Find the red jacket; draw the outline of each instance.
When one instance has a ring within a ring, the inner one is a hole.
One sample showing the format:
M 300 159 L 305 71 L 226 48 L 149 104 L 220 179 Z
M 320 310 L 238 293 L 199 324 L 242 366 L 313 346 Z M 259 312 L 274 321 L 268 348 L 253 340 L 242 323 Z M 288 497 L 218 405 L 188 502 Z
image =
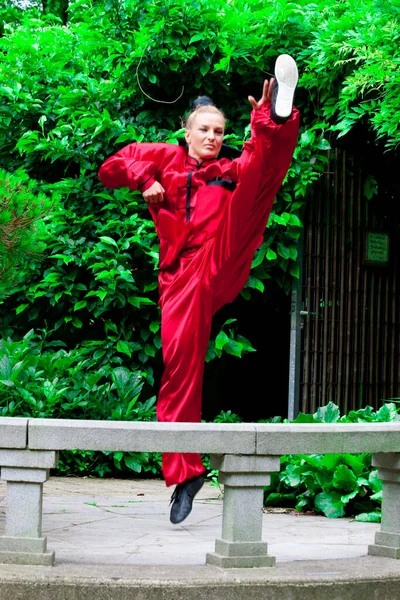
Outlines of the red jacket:
M 145 191 L 157 180 L 165 190 L 163 202 L 149 207 L 160 241 L 159 265 L 162 270 L 174 264 L 178 255 L 183 249 L 200 247 L 215 235 L 216 229 L 223 213 L 224 206 L 239 180 L 242 172 L 254 152 L 263 152 L 263 145 L 268 144 L 269 106 L 265 105 L 251 114 L 252 139 L 244 144 L 242 155 L 233 161 L 226 158 L 205 160 L 200 164 L 193 158 L 189 156 L 186 148 L 178 145 L 162 143 L 134 143 L 127 146 L 105 161 L 99 172 L 99 178 L 106 187 L 111 188 L 127 187 L 133 190 Z

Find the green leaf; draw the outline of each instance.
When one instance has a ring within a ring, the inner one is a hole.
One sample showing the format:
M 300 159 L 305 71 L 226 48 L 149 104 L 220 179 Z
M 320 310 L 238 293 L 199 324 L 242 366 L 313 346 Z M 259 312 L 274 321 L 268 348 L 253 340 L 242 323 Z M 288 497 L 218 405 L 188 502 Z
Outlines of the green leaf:
M 211 66 L 208 62 L 204 61 L 203 60 L 200 66 L 200 71 L 203 77 L 209 72 Z
M 299 473 L 299 469 L 298 465 L 288 464 L 285 471 L 283 475 L 282 481 L 283 481 L 288 485 L 292 487 L 296 487 L 300 485 L 301 481 L 301 474 Z
M 135 457 L 131 456 L 124 456 L 124 461 L 127 467 L 137 473 L 140 473 L 142 470 L 142 463 L 139 462 Z
M 118 248 L 118 245 L 116 241 L 110 237 L 108 236 L 100 236 L 100 238 L 99 239 L 104 243 L 112 245 Z
M 160 323 L 155 321 L 154 321 L 150 323 L 149 328 L 151 332 L 156 333 L 160 328 Z
M 354 499 L 358 494 L 359 493 L 359 489 L 358 487 L 348 494 L 344 495 L 341 496 L 341 499 L 344 505 L 346 505 L 348 504 L 350 500 Z
M 320 466 L 330 471 L 334 472 L 336 469 L 342 462 L 343 455 L 341 454 L 327 454 L 322 457 L 320 464 Z
M 345 512 L 343 503 L 341 499 L 341 493 L 333 491 L 331 492 L 323 492 L 319 494 L 315 497 L 315 505 L 318 509 L 322 511 L 325 516 L 329 518 L 338 518 L 344 516 Z
M 288 224 L 295 227 L 302 227 L 302 223 L 298 216 L 294 214 L 291 214 L 290 217 Z
M 343 455 L 345 463 L 353 470 L 353 471 L 358 478 L 364 470 L 365 466 L 363 461 L 360 457 L 353 455 L 347 454 Z
M 86 300 L 84 300 L 77 302 L 74 306 L 74 311 L 79 310 L 85 307 L 86 307 L 87 303 Z
M 298 264 L 290 264 L 289 268 L 289 272 L 293 277 L 298 279 L 300 276 L 300 268 Z
M 144 350 L 147 355 L 153 357 L 156 355 L 156 350 L 152 345 L 148 344 L 146 344 Z
M 291 217 L 291 214 L 287 212 L 282 212 L 280 216 L 281 219 L 283 219 L 283 224 L 287 225 Z
M 75 315 L 72 319 L 72 324 L 77 328 L 81 328 L 83 324 L 81 320 L 77 317 Z
M 191 44 L 197 41 L 202 40 L 204 39 L 205 35 L 204 33 L 197 33 L 190 37 L 189 44 Z
M 374 493 L 380 492 L 382 489 L 382 481 L 379 479 L 378 474 L 378 469 L 375 469 L 370 472 L 368 479 L 369 484 Z
M 303 132 L 300 138 L 300 141 L 301 145 L 305 146 L 309 145 L 313 143 L 315 138 L 315 132 L 308 130 Z
M 10 380 L 0 380 L 0 383 L 9 387 L 11 387 L 15 386 L 14 382 Z
M 275 214 L 271 217 L 271 221 L 275 222 L 280 225 L 287 225 L 287 219 L 283 216 Z
M 358 515 L 357 516 L 356 514 L 355 521 L 360 522 L 367 522 L 380 523 L 381 521 L 381 513 L 377 512 L 372 512 L 368 513 L 362 513 Z
M 116 324 L 109 320 L 108 319 L 105 323 L 105 327 L 106 331 L 110 330 L 114 332 L 114 333 L 118 333 L 118 328 Z
M 321 138 L 318 142 L 316 146 L 318 149 L 323 150 L 329 150 L 331 149 L 331 145 L 327 139 L 323 138 Z
M 149 284 L 146 284 L 143 290 L 145 293 L 149 291 L 151 291 L 157 288 L 158 286 L 158 282 L 156 281 L 153 282 Z
M 382 502 L 383 492 L 382 490 L 370 496 L 370 499 L 374 501 L 381 502 Z
M 268 248 L 266 255 L 267 260 L 276 260 L 277 256 L 277 254 L 270 248 Z
M 377 411 L 376 416 L 376 420 L 380 422 L 389 422 L 395 420 L 397 415 L 397 409 L 395 404 L 391 403 L 386 403 Z
M 332 480 L 334 487 L 335 487 L 348 493 L 353 491 L 357 485 L 357 479 L 353 472 L 345 465 L 341 464 L 336 469 Z
M 226 344 L 230 341 L 230 339 L 225 332 L 221 330 L 217 336 L 215 340 L 215 348 L 219 350 L 222 350 Z
M 253 276 L 249 276 L 249 278 L 247 284 L 250 288 L 256 289 L 260 291 L 262 293 L 264 290 L 264 284 L 257 278 Z
M 313 415 L 301 413 L 301 411 L 294 420 L 290 422 L 297 423 L 315 423 L 316 421 Z
M 265 501 L 265 505 L 268 506 L 281 506 L 282 502 L 282 494 L 278 493 L 270 493 L 267 497 Z
M 262 244 L 261 246 L 256 252 L 252 262 L 251 267 L 253 269 L 258 266 L 261 265 L 264 259 L 266 251 L 265 244 Z
M 153 305 L 156 303 L 148 298 L 134 296 L 130 296 L 129 298 L 128 296 L 128 302 L 134 306 L 140 309 L 141 305 Z
M 224 351 L 231 355 L 233 355 L 240 358 L 241 357 L 242 349 L 242 345 L 234 340 L 230 339 L 229 340 L 223 347 Z
M 231 319 L 227 319 L 224 323 L 222 327 L 226 327 L 224 326 L 229 325 L 237 321 L 237 319 L 235 318 L 229 318 Z
M 334 403 L 330 401 L 326 406 L 318 408 L 317 412 L 315 414 L 316 418 L 318 418 L 321 422 L 326 423 L 332 423 L 337 422 L 340 416 L 339 409 Z
M 236 337 L 238 342 L 242 345 L 242 352 L 256 352 L 257 350 L 253 347 L 252 346 L 248 339 L 243 336 L 239 334 Z
M 289 249 L 281 243 L 279 241 L 277 245 L 278 253 L 282 258 L 288 260 L 290 257 Z
M 129 356 L 130 357 L 132 356 L 131 353 L 129 346 L 125 341 L 119 340 L 117 344 L 117 351 L 125 354 Z
M 131 377 L 130 371 L 125 367 L 116 367 L 112 372 L 112 379 L 115 385 L 120 391 L 124 391 L 129 386 L 129 382 Z M 121 343 L 126 343 L 124 342 L 118 342 Z
M 29 305 L 30 304 L 22 304 L 18 306 L 17 307 L 15 310 L 16 314 L 19 314 L 25 310 Z

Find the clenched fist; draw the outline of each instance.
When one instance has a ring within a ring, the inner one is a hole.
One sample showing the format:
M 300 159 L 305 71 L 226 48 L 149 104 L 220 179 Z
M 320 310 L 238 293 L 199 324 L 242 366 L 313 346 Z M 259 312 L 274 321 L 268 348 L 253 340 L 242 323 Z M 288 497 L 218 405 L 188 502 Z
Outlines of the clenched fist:
M 152 186 L 142 193 L 144 199 L 147 203 L 156 204 L 161 203 L 164 199 L 164 195 L 165 191 L 159 182 L 155 182 Z

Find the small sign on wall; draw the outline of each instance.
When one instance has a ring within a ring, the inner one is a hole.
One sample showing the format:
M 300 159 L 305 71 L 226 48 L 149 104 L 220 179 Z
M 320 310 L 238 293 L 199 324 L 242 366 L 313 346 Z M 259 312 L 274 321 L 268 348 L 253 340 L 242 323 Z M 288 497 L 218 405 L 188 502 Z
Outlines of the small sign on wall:
M 368 231 L 366 233 L 365 258 L 364 264 L 380 266 L 387 266 L 389 263 L 389 234 L 385 233 Z

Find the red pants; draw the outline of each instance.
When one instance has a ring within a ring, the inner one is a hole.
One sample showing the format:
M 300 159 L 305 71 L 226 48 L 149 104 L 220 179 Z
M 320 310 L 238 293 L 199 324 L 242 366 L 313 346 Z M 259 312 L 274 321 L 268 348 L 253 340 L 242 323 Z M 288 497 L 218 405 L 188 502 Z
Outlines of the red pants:
M 294 109 L 292 117 L 283 125 L 270 124 L 271 134 L 261 151 L 255 152 L 241 175 L 239 182 L 224 210 L 215 236 L 196 251 L 181 252 L 178 265 L 160 272 L 159 278 L 162 318 L 161 329 L 164 369 L 157 406 L 158 421 L 171 422 L 201 422 L 202 386 L 205 357 L 209 340 L 213 314 L 226 303 L 232 302 L 245 285 L 248 278 L 254 253 L 263 241 L 263 236 L 275 196 L 288 170 L 297 140 L 299 121 L 299 113 Z M 180 483 L 205 471 L 199 454 L 183 453 L 164 453 L 162 467 L 167 486 Z

